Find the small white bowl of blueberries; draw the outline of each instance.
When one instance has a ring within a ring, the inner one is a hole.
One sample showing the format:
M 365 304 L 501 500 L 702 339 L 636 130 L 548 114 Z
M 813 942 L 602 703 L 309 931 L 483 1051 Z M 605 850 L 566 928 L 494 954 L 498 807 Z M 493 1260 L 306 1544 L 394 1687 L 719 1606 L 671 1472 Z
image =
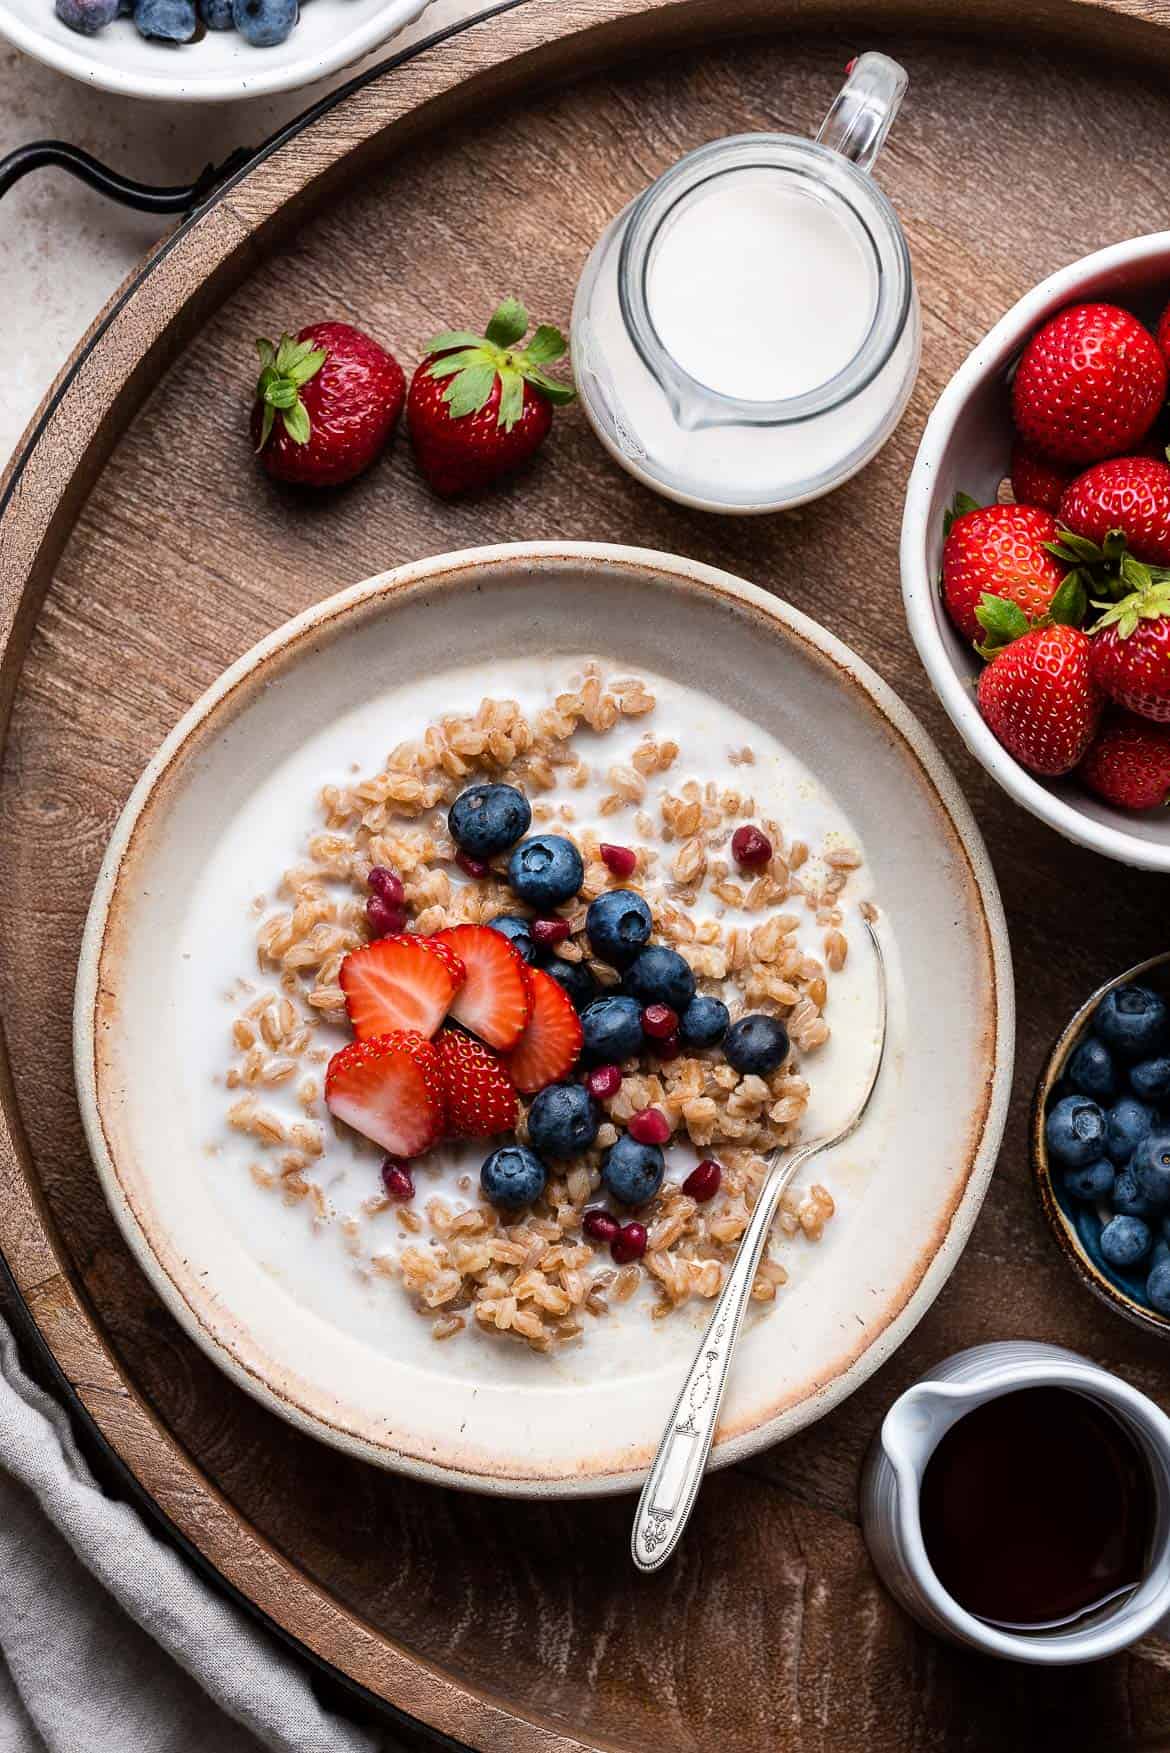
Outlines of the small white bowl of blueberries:
M 1169 952 L 1139 965 L 1102 987 L 1078 1011 L 1059 1038 L 1038 1083 L 1032 1121 L 1032 1162 L 1039 1197 L 1056 1239 L 1082 1281 L 1115 1310 L 1145 1328 L 1170 1334 L 1170 956 Z
M 301 11 L 300 0 L 0 0 L 0 33 L 26 53 L 87 84 L 124 95 L 187 102 L 220 102 L 296 89 L 351 65 L 421 16 L 430 0 L 314 0 Z

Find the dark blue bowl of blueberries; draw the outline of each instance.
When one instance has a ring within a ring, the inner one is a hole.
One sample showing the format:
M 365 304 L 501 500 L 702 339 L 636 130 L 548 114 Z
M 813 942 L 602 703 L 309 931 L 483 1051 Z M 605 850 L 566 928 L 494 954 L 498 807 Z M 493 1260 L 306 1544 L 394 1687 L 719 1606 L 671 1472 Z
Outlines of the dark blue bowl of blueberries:
M 1037 1088 L 1032 1127 L 1032 1160 L 1040 1201 L 1060 1246 L 1085 1284 L 1117 1311 L 1145 1328 L 1170 1334 L 1170 952 L 1142 964 L 1104 986 L 1077 1012 L 1054 1048 Z

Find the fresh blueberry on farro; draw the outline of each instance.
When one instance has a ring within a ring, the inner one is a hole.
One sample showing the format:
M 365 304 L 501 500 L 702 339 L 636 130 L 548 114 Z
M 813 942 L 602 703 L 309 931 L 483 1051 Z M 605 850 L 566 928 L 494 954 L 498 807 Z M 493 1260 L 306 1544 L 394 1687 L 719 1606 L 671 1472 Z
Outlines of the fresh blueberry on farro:
M 642 1144 L 626 1133 L 621 1135 L 607 1153 L 602 1167 L 602 1181 L 608 1192 L 621 1203 L 633 1207 L 643 1205 L 658 1192 L 665 1175 L 665 1160 L 661 1148 L 654 1144 Z
M 636 1056 L 642 1051 L 645 1041 L 642 1025 L 642 1008 L 636 999 L 619 995 L 597 999 L 585 1009 L 581 1017 L 583 1040 L 582 1055 L 587 1061 L 598 1064 L 618 1063 Z
M 531 1146 L 545 1158 L 562 1159 L 577 1156 L 590 1148 L 596 1139 L 602 1116 L 600 1106 L 584 1086 L 575 1082 L 549 1085 L 537 1094 L 528 1113 L 528 1133 Z
M 448 815 L 448 829 L 457 846 L 475 859 L 487 860 L 508 850 L 527 833 L 533 815 L 526 796 L 514 786 L 496 783 L 472 785 L 461 792 L 452 805 Z
M 652 926 L 652 918 L 649 906 L 641 895 L 631 890 L 615 889 L 603 893 L 590 904 L 586 917 L 586 932 L 595 957 L 619 969 L 625 968 L 648 942 Z
M 741 1018 L 729 1028 L 724 1038 L 724 1053 L 730 1064 L 741 1073 L 767 1076 L 784 1062 L 790 1047 L 788 1031 L 778 1019 L 765 1013 L 756 1013 Z
M 696 988 L 695 976 L 687 960 L 676 951 L 665 946 L 651 945 L 640 951 L 625 972 L 622 983 L 623 990 L 644 1005 L 663 1004 L 680 1014 L 688 1007 Z
M 563 836 L 541 833 L 522 841 L 511 853 L 508 865 L 508 882 L 514 893 L 522 900 L 536 908 L 554 907 L 578 895 L 584 876 L 584 865 L 580 853 L 572 841 Z
M 725 1037 L 730 1021 L 730 1014 L 727 1006 L 720 999 L 700 994 L 695 996 L 680 1016 L 679 1037 L 685 1045 L 698 1048 L 715 1046 Z
M 524 916 L 503 914 L 498 916 L 487 922 L 492 928 L 506 937 L 527 963 L 537 965 L 542 960 L 530 931 L 531 921 Z
M 495 1205 L 508 1209 L 517 1209 L 532 1204 L 543 1193 L 547 1178 L 545 1166 L 535 1152 L 524 1146 L 516 1144 L 502 1147 L 491 1153 L 481 1166 L 480 1183 L 485 1196 Z

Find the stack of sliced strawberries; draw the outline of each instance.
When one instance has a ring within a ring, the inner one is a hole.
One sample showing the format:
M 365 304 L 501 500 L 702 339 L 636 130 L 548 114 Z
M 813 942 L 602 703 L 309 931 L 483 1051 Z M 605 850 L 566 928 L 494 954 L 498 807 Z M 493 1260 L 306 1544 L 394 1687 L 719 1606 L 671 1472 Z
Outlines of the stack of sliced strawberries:
M 398 935 L 380 939 L 346 957 L 339 974 L 355 1039 L 332 1058 L 326 1074 L 326 1102 L 333 1115 L 396 1157 L 412 1159 L 443 1139 L 489 1137 L 515 1127 L 518 1092 L 530 1094 L 567 1076 L 581 1052 L 582 1032 L 577 1013 L 563 989 L 544 971 L 529 967 L 505 936 L 490 927 L 466 923 L 429 935 Z

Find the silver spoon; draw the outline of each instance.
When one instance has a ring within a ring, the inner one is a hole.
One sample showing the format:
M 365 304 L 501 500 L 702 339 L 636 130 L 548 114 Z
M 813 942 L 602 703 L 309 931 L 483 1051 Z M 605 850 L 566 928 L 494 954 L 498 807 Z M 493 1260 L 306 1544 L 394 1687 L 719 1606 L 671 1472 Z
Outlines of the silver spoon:
M 885 1051 L 887 1027 L 887 980 L 881 944 L 870 920 L 865 920 L 876 958 L 879 1018 L 875 1058 L 866 1089 L 848 1120 L 833 1135 L 773 1154 L 758 1198 L 727 1279 L 674 1408 L 640 1497 L 632 1531 L 631 1550 L 637 1568 L 650 1573 L 667 1562 L 682 1536 L 698 1495 L 717 1424 L 720 1407 L 755 1276 L 779 1201 L 798 1171 L 817 1154 L 841 1143 L 856 1131 L 866 1112 L 877 1083 Z

